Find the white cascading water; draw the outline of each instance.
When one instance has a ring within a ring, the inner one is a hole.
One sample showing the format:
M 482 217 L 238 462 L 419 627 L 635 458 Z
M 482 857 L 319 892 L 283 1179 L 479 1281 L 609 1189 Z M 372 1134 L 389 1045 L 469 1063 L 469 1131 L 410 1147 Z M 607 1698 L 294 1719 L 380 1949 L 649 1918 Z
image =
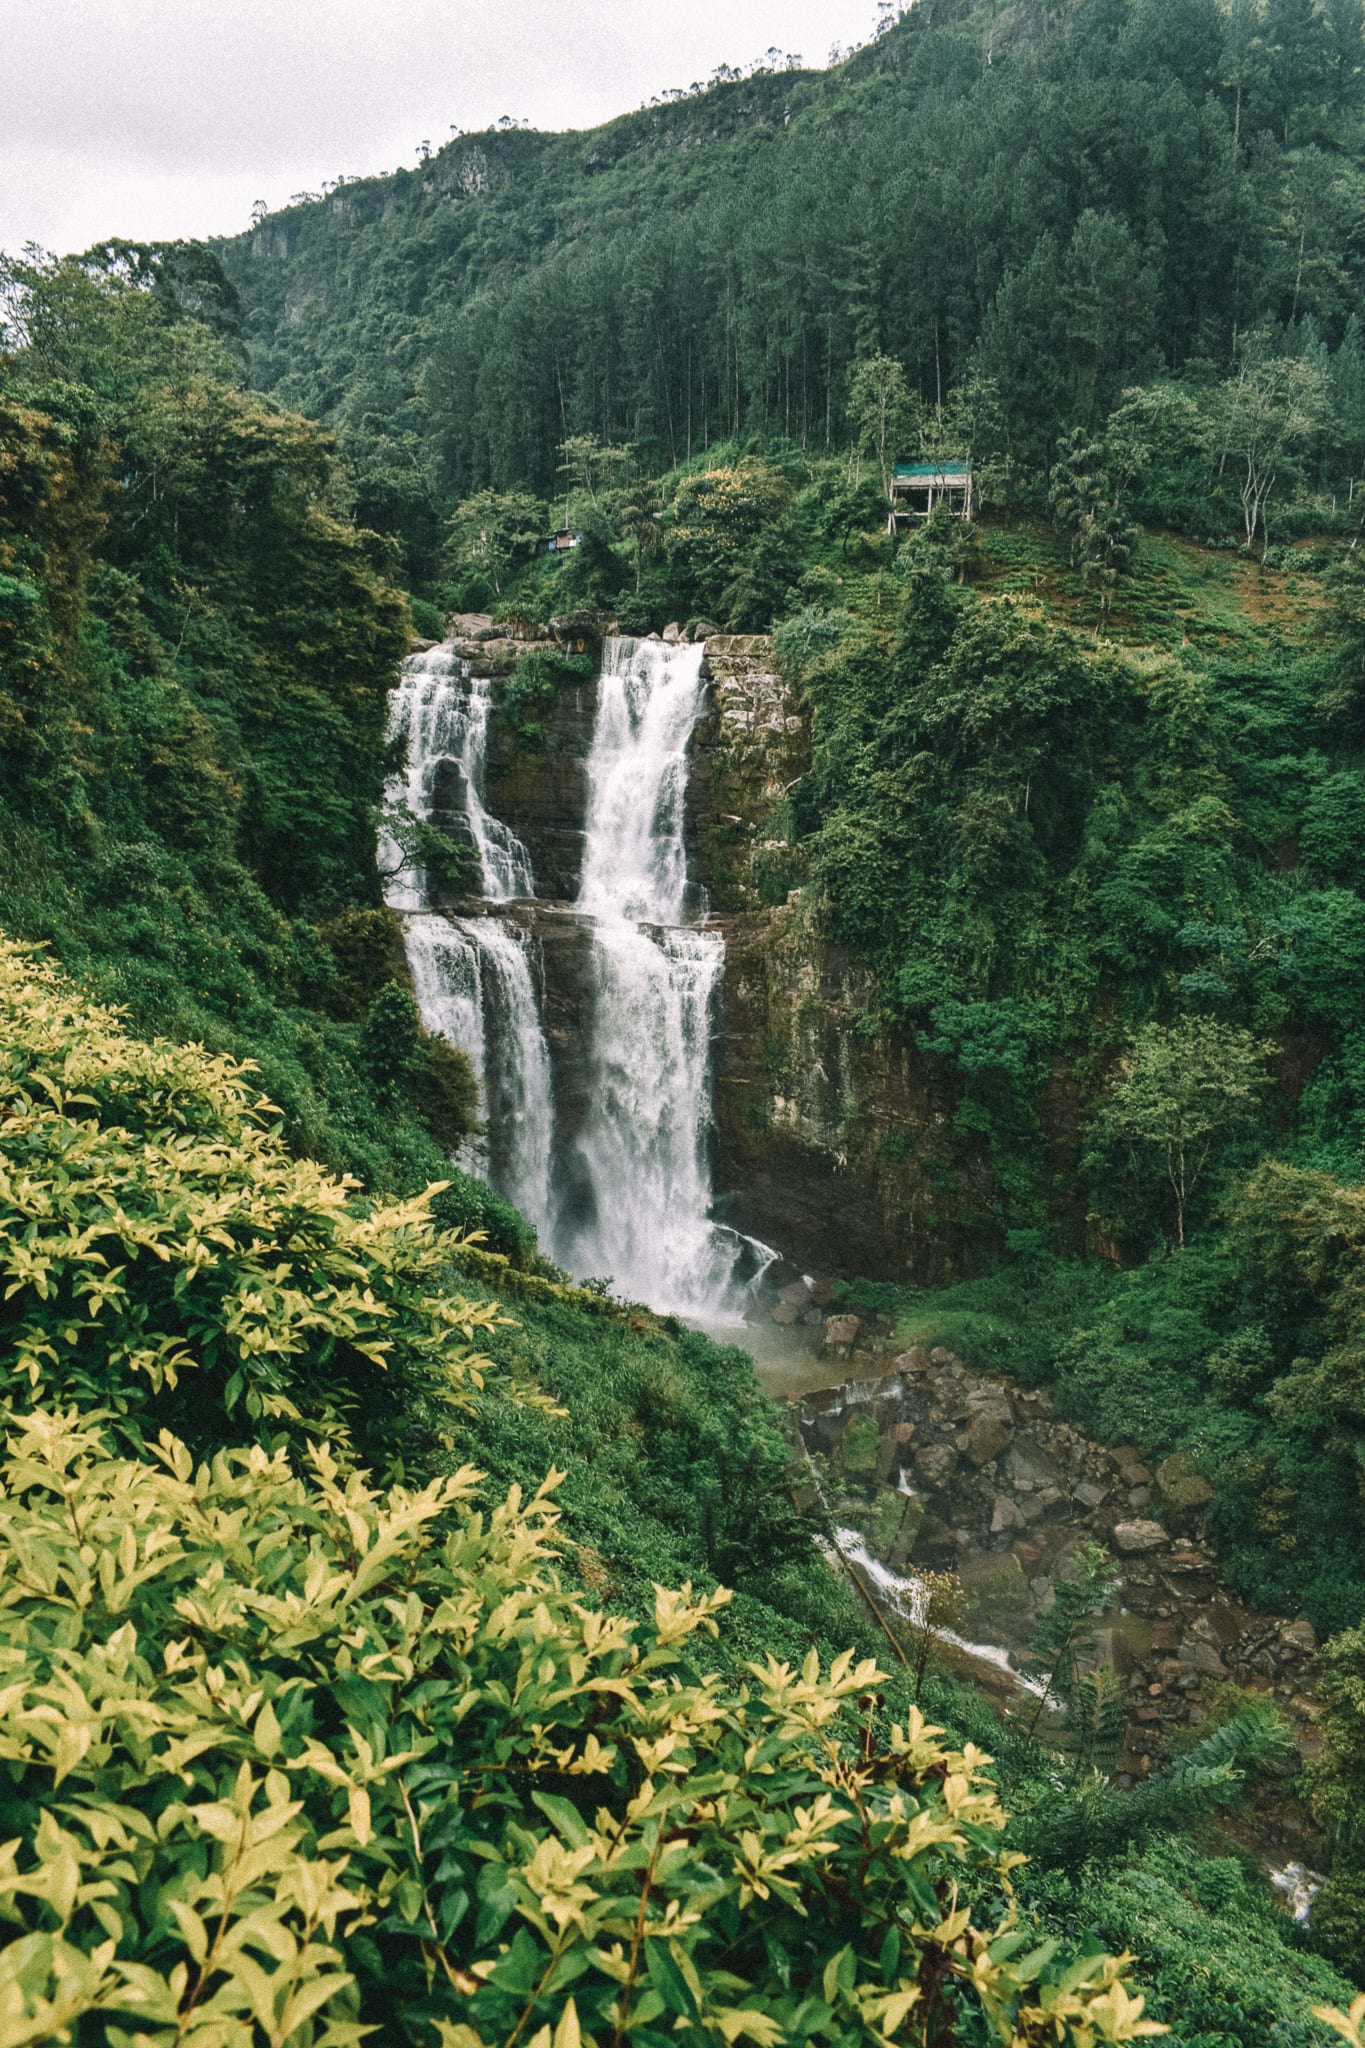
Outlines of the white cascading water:
M 530 938 L 496 918 L 458 918 L 425 911 L 405 918 L 405 944 L 419 1010 L 427 1027 L 467 1053 L 478 1083 L 486 1128 L 460 1164 L 492 1181 L 541 1232 L 548 1227 L 551 1203 L 552 1085 Z
M 737 1305 L 740 1264 L 771 1255 L 710 1220 L 711 1015 L 725 960 L 720 935 L 682 926 L 687 879 L 684 830 L 688 747 L 703 701 L 703 647 L 615 638 L 604 645 L 598 709 L 588 770 L 589 796 L 578 910 L 593 920 L 594 976 L 590 1112 L 576 1146 L 577 1214 L 559 1219 L 555 1251 L 574 1272 L 610 1275 L 617 1290 L 662 1308 L 694 1313 Z
M 479 1086 L 486 1131 L 463 1154 L 459 1163 L 495 1185 L 543 1234 L 550 1226 L 552 1099 L 550 1068 L 536 983 L 539 965 L 533 938 L 495 917 L 451 917 L 430 910 L 426 874 L 420 866 L 405 866 L 395 841 L 381 834 L 380 858 L 387 904 L 404 915 L 405 945 L 422 1022 L 468 1055 Z M 530 855 L 515 834 L 485 809 L 484 780 L 491 687 L 444 645 L 409 658 L 393 696 L 389 738 L 405 743 L 405 767 L 390 782 L 386 795 L 421 820 L 430 821 L 439 768 L 451 762 L 460 768 L 464 812 L 481 866 L 484 899 L 501 903 L 534 895 Z
M 443 644 L 408 659 L 391 704 L 389 739 L 406 741 L 406 768 L 391 780 L 385 794 L 391 804 L 402 804 L 419 821 L 431 818 L 437 772 L 442 763 L 454 763 L 460 768 L 471 840 L 481 862 L 484 896 L 497 902 L 532 897 L 535 892 L 529 853 L 518 837 L 486 810 L 483 797 L 488 727 L 492 704 L 490 680 L 470 675 L 469 665 Z M 386 832 L 380 847 L 381 871 L 393 876 L 385 893 L 390 907 L 401 910 L 425 909 L 428 898 L 422 869 L 403 867 L 399 850 Z
M 533 1222 L 554 1259 L 581 1276 L 609 1276 L 616 1290 L 668 1310 L 723 1317 L 741 1306 L 741 1273 L 762 1270 L 772 1253 L 710 1220 L 711 1032 L 725 952 L 720 935 L 684 925 L 687 881 L 684 831 L 688 747 L 704 699 L 703 648 L 617 638 L 606 641 L 591 755 L 583 869 L 577 905 L 592 947 L 588 1104 L 571 1160 L 554 1161 L 553 1079 L 539 997 L 540 955 L 534 940 L 505 917 L 434 912 L 422 868 L 404 866 L 396 845 L 381 846 L 389 905 L 403 914 L 408 957 L 422 1020 L 469 1056 L 479 1084 L 487 1129 L 461 1162 L 490 1180 Z M 460 767 L 465 814 L 490 904 L 533 895 L 531 861 L 519 838 L 485 808 L 484 777 L 491 688 L 446 646 L 410 658 L 394 696 L 390 737 L 406 743 L 406 767 L 390 784 L 389 799 L 430 822 L 442 762 Z

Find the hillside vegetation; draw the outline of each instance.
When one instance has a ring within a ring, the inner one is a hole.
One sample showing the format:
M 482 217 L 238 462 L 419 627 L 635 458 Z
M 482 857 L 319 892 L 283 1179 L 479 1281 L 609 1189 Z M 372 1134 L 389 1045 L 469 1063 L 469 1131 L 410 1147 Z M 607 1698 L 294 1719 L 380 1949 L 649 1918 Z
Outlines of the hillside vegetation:
M 460 1414 L 477 1444 L 495 1386 L 507 1412 L 491 1434 L 506 1454 L 512 1417 L 557 1419 L 544 1390 L 495 1362 L 504 1316 L 466 1291 L 470 1246 L 433 1228 L 426 1197 L 388 1208 L 287 1154 L 248 1073 L 196 1049 L 138 1041 L 26 948 L 1 942 L 0 1202 L 4 1203 L 6 1445 L 0 1463 L 6 1941 L 0 1949 L 4 2041 L 347 2042 L 370 2030 L 393 2042 L 660 2040 L 681 2031 L 755 2042 L 1122 2043 L 1158 2031 L 1119 1963 L 1089 1941 L 1037 1939 L 1039 1910 L 1070 1920 L 1074 1891 L 1020 1909 L 988 1756 L 931 1724 L 870 1655 L 774 1654 L 774 1642 L 819 1626 L 822 1568 L 806 1541 L 785 1613 L 779 1578 L 732 1634 L 722 1587 L 613 1587 L 589 1532 L 638 1565 L 640 1521 L 602 1525 L 603 1482 L 559 1517 L 562 1471 L 505 1492 L 461 1458 Z M 1238 1974 L 1202 2006 L 1233 2024 L 1308 2020 L 1307 2003 L 1346 1995 L 1323 1965 L 1295 1958 L 1251 1895 L 1237 1901 Z M 668 1332 L 640 1324 L 634 1384 L 652 1399 L 646 1466 L 688 1407 L 686 1361 L 667 1369 Z M 1155 1867 L 1145 1876 L 1174 1994 L 1193 1956 L 1191 1911 Z M 710 1425 L 733 1444 L 755 1399 L 736 1354 L 711 1353 Z M 610 1327 L 598 1337 L 598 1366 L 630 1356 Z M 766 1519 L 753 1485 L 757 1414 L 750 1416 L 750 1519 Z M 849 1619 L 829 1584 L 823 1620 Z M 707 1448 L 690 1462 L 705 1499 Z
M 650 1625 L 588 1605 L 564 1580 L 550 1472 L 538 1492 L 480 1503 L 480 1476 L 411 1429 L 415 1415 L 478 1388 L 480 1360 L 458 1341 L 493 1320 L 449 1290 L 459 1249 L 434 1233 L 423 1200 L 385 1212 L 286 1155 L 242 1073 L 197 1052 L 136 1043 L 8 941 L 0 959 L 6 1026 L 3 1096 L 8 1442 L 0 1469 L 5 1677 L 0 1736 L 6 1760 L 4 2039 L 16 2043 L 134 2027 L 145 2040 L 337 2042 L 380 2028 L 388 2039 L 657 2038 L 676 2023 L 733 2041 L 938 2039 L 961 2024 L 975 2039 L 1125 2041 L 1150 2031 L 1115 1962 L 1097 1955 L 1066 1969 L 1013 1935 L 1001 1816 L 978 1751 L 947 1752 L 915 1711 L 901 1726 L 873 1719 L 873 1660 L 756 1664 L 746 1687 L 697 1670 L 690 1648 L 729 1596 L 657 1589 Z M 382 1448 L 395 1394 L 402 1400 L 408 1484 L 374 1486 L 348 1447 Z M 302 1421 L 285 1388 L 308 1399 L 309 1428 L 230 1448 L 232 1421 Z M 979 1932 L 953 1901 L 960 1876 L 987 1915 Z
M 1288 497 L 1286 459 L 1324 507 L 1346 498 L 1365 451 L 1365 360 L 1359 319 L 1362 65 L 1361 18 L 1352 0 L 1076 0 L 1061 8 L 938 0 L 884 16 L 885 33 L 832 71 L 733 74 L 590 132 L 548 137 L 508 127 L 447 140 L 414 169 L 354 179 L 272 215 L 219 251 L 241 297 L 254 381 L 340 432 L 366 520 L 401 535 L 412 577 L 438 576 L 443 523 L 457 502 L 483 487 L 563 494 L 562 444 L 581 436 L 632 447 L 653 476 L 737 438 L 778 436 L 815 455 L 844 448 L 855 415 L 853 370 L 882 354 L 901 364 L 917 404 L 906 442 L 978 457 L 982 495 L 997 505 L 1040 492 L 1064 430 L 1095 436 L 1131 386 L 1152 389 L 1171 457 L 1147 493 L 1154 517 L 1192 519 L 1197 533 L 1241 532 L 1242 442 L 1268 425 L 1256 366 L 1273 360 L 1272 393 L 1291 396 L 1303 430 L 1275 462 L 1274 514 Z M 1212 401 L 1234 415 L 1215 454 L 1221 503 L 1190 503 L 1202 464 L 1194 415 Z
M 94 261 L 7 265 L 0 385 L 0 900 L 9 931 L 53 942 L 144 1028 L 254 1059 L 297 1147 L 394 1192 L 414 1192 L 445 1173 L 445 1155 L 478 1115 L 472 1078 L 462 1056 L 423 1035 L 405 986 L 398 933 L 382 907 L 374 841 L 386 770 L 388 693 L 411 631 L 388 540 L 355 527 L 328 437 L 243 388 L 230 291 L 213 261 L 190 251 L 108 250 Z M 492 1225 L 506 1248 L 529 1251 L 529 1232 L 491 1197 L 469 1183 L 447 1195 L 448 1218 Z

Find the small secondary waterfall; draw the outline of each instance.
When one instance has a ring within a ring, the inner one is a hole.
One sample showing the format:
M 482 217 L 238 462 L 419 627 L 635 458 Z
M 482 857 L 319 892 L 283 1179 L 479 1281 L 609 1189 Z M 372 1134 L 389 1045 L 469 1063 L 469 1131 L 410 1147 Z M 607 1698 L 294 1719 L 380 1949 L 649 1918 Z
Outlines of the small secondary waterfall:
M 405 919 L 405 943 L 418 1006 L 426 1026 L 466 1052 L 478 1080 L 485 1121 L 484 1136 L 468 1149 L 467 1168 L 489 1179 L 542 1233 L 548 1229 L 551 1215 L 552 1081 L 535 976 L 534 941 L 496 918 L 456 919 L 427 911 Z
M 537 981 L 539 965 L 533 938 L 496 917 L 447 917 L 431 910 L 425 872 L 419 864 L 407 865 L 393 837 L 381 834 L 380 857 L 388 906 L 404 914 L 405 946 L 420 1014 L 427 1027 L 467 1053 L 479 1085 L 486 1130 L 459 1162 L 497 1187 L 545 1235 L 551 1224 L 552 1087 Z M 387 795 L 421 821 L 430 822 L 442 769 L 456 768 L 464 820 L 480 862 L 485 901 L 506 902 L 534 894 L 528 851 L 513 832 L 488 812 L 483 799 L 491 686 L 443 646 L 410 658 L 393 697 L 389 738 L 406 742 L 406 768 L 389 783 Z
M 487 812 L 483 798 L 488 725 L 492 704 L 490 680 L 470 676 L 469 665 L 443 645 L 409 658 L 392 701 L 389 738 L 406 742 L 406 769 L 392 779 L 385 794 L 391 804 L 403 804 L 415 818 L 428 822 L 435 807 L 437 775 L 442 766 L 452 765 L 459 770 L 465 818 L 482 868 L 484 896 L 493 901 L 506 901 L 535 895 L 529 853 L 515 834 Z M 390 908 L 420 911 L 429 900 L 421 867 L 403 867 L 401 852 L 387 832 L 380 850 L 382 870 L 393 877 L 385 893 Z
M 531 861 L 519 838 L 485 808 L 484 783 L 491 688 L 444 646 L 410 659 L 394 697 L 390 736 L 406 742 L 406 765 L 388 793 L 420 820 L 450 819 L 452 767 L 464 823 L 481 862 L 486 910 L 456 916 L 432 910 L 425 874 L 392 844 L 380 850 L 391 879 L 386 900 L 403 914 L 408 956 L 422 1019 L 468 1054 L 479 1082 L 487 1129 L 466 1164 L 486 1176 L 534 1222 L 550 1255 L 579 1276 L 609 1276 L 616 1290 L 661 1308 L 710 1315 L 739 1309 L 744 1280 L 767 1265 L 771 1252 L 711 1220 L 711 1036 L 725 953 L 720 935 L 686 924 L 685 819 L 688 747 L 704 699 L 703 648 L 617 638 L 606 641 L 590 758 L 582 876 L 574 915 L 591 950 L 586 1095 L 578 1130 L 555 1157 L 554 1085 L 543 1017 L 541 950 L 521 924 L 491 908 L 534 895 Z

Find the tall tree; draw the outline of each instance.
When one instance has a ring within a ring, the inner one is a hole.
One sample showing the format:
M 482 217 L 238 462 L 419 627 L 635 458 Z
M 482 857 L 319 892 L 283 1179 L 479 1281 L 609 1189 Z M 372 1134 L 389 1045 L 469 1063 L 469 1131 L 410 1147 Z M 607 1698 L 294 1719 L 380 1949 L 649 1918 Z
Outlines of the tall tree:
M 884 490 L 889 498 L 892 472 L 900 446 L 910 427 L 912 412 L 911 400 L 903 365 L 892 357 L 881 353 L 855 364 L 849 383 L 848 413 L 858 452 L 874 457 Z

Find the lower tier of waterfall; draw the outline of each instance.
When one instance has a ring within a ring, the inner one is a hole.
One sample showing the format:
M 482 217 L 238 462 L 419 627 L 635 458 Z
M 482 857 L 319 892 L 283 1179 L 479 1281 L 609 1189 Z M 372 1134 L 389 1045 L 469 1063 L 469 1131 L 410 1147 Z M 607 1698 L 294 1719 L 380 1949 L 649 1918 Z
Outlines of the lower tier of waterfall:
M 543 1243 L 552 1239 L 553 1090 L 549 1054 L 543 1025 L 533 942 L 495 917 L 456 918 L 427 911 L 404 919 L 405 944 L 417 1003 L 425 1025 L 468 1055 L 479 1087 L 484 1130 L 459 1163 L 500 1190 L 537 1229 Z
M 592 1110 L 566 1163 L 565 1195 L 553 1239 L 553 1254 L 576 1273 L 610 1274 L 618 1291 L 683 1312 L 732 1309 L 763 1251 L 711 1219 L 711 1047 L 715 1004 L 724 967 L 724 946 L 718 935 L 706 931 L 639 926 L 622 919 L 603 919 L 592 926 L 593 1024 L 589 1072 Z

